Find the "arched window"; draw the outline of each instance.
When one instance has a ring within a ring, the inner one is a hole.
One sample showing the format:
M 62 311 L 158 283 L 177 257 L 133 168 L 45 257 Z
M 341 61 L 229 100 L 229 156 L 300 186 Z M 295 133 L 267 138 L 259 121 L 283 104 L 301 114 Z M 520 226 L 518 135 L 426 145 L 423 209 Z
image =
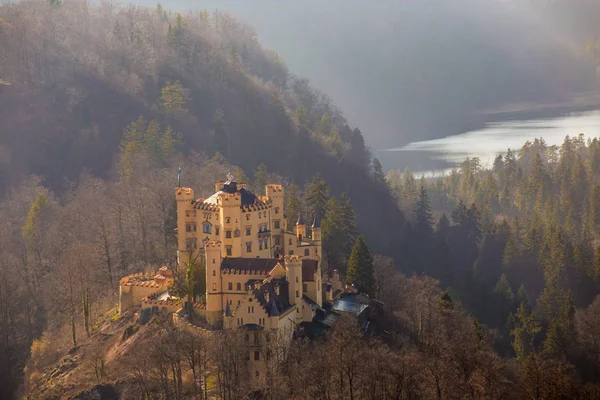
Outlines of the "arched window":
M 216 283 L 213 283 L 213 285 L 212 290 L 215 291 L 217 290 L 217 286 Z
M 212 227 L 210 223 L 204 223 L 203 226 L 203 233 L 205 233 L 210 234 L 212 231 Z
M 311 255 L 310 254 L 310 249 L 305 249 L 304 251 L 304 255 L 307 256 Z
M 220 228 L 219 226 L 215 226 L 215 235 L 217 235 L 217 237 L 220 233 Z
M 274 210 L 275 214 L 278 214 L 279 212 L 279 207 L 275 207 Z
M 226 223 L 230 223 L 231 222 L 231 218 L 230 217 L 226 217 L 225 220 Z
M 216 276 L 216 270 L 213 270 L 213 271 L 212 275 L 215 276 Z
M 250 220 L 250 214 L 246 214 L 246 220 Z

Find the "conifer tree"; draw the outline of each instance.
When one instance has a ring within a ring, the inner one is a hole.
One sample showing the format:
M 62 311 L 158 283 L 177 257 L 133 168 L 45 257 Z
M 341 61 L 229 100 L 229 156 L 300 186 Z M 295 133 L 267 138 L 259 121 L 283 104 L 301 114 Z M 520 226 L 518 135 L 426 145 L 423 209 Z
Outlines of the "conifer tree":
M 531 352 L 534 351 L 534 343 L 536 335 L 541 331 L 541 327 L 528 309 L 525 304 L 521 304 L 513 318 L 514 322 L 514 326 L 510 333 L 513 338 L 513 347 L 519 361 L 524 361 Z
M 371 296 L 374 292 L 375 287 L 374 270 L 374 260 L 362 236 L 356 240 L 349 259 L 347 276 L 346 276 L 348 283 L 355 285 L 358 291 Z
M 427 190 L 424 185 L 421 184 L 418 197 L 416 202 L 414 206 L 415 222 L 415 228 L 417 233 L 421 236 L 426 236 L 432 233 L 433 229 L 433 218 L 430 204 L 428 196 Z
M 359 235 L 356 220 L 356 214 L 352 206 L 349 198 L 346 193 L 342 193 L 340 197 L 340 202 L 339 202 L 342 214 L 343 214 L 343 228 L 345 235 L 345 253 L 346 257 L 348 257 L 355 241 Z
M 286 200 L 286 207 L 285 211 L 287 219 L 287 226 L 292 229 L 298 218 L 302 208 L 302 203 L 299 196 L 298 189 L 297 185 L 293 181 L 289 187 L 285 194 Z
M 254 172 L 254 189 L 256 193 L 262 193 L 267 183 L 268 177 L 268 173 L 267 168 L 264 163 L 260 163 L 256 168 Z
M 323 178 L 318 173 L 313 179 L 309 186 L 306 201 L 306 205 L 312 219 L 318 216 L 322 221 L 325 216 L 327 202 L 329 198 L 329 189 Z
M 333 196 L 328 202 L 326 215 L 322 222 L 323 251 L 326 257 L 330 268 L 339 268 L 343 270 L 346 261 L 347 233 L 345 229 L 345 217 L 343 207 Z

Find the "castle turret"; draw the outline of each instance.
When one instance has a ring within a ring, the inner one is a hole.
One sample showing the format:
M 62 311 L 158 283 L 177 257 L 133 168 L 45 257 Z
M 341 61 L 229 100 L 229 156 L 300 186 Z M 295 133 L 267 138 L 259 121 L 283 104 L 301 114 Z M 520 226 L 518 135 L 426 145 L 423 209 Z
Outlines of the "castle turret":
M 223 301 L 221 273 L 221 264 L 222 260 L 221 253 L 221 242 L 217 241 L 210 241 L 205 243 L 206 277 L 206 317 L 209 322 L 216 325 L 223 316 Z
M 304 219 L 301 213 L 300 212 L 298 220 L 296 224 L 296 235 L 298 239 L 298 240 L 303 241 L 306 236 L 306 227 Z
M 193 206 L 192 202 L 194 199 L 194 190 L 190 188 L 178 187 L 175 192 L 176 196 L 177 210 L 177 227 L 178 247 L 177 252 L 178 264 L 181 266 L 187 263 L 190 249 L 190 242 L 188 239 L 193 240 L 194 234 L 193 229 L 189 228 L 190 224 L 194 224 Z M 186 257 L 181 256 L 186 255 Z
M 289 292 L 289 300 L 290 304 L 296 304 L 299 308 L 301 303 L 302 289 L 302 261 L 297 255 L 285 256 L 286 279 L 287 277 Z
M 312 240 L 317 242 L 321 242 L 321 226 L 320 219 L 318 215 L 316 215 L 313 223 L 311 229 L 312 227 Z

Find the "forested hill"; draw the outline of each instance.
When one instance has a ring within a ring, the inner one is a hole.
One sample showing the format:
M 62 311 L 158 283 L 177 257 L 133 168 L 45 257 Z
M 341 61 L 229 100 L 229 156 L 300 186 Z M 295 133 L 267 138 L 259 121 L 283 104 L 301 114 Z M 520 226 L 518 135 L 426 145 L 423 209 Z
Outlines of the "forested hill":
M 371 159 L 360 131 L 349 127 L 342 114 L 327 96 L 310 87 L 306 80 L 294 76 L 277 55 L 261 47 L 252 28 L 224 13 L 201 11 L 174 13 L 161 6 L 150 8 L 104 2 L 98 5 L 84 1 L 61 1 L 32 0 L 0 6 L 0 77 L 5 83 L 0 88 L 0 193 L 32 174 L 41 176 L 48 187 L 61 192 L 65 187 L 65 179 L 76 180 L 83 168 L 105 178 L 113 169 L 125 127 L 140 116 L 172 127 L 182 138 L 179 149 L 184 152 L 198 151 L 211 156 L 218 152 L 231 162 L 242 167 L 249 175 L 263 161 L 269 171 L 288 177 L 302 186 L 320 170 L 334 193 L 348 192 L 362 221 L 378 221 L 361 225 L 375 243 L 379 232 L 402 226 L 403 221 L 385 187 L 371 173 Z

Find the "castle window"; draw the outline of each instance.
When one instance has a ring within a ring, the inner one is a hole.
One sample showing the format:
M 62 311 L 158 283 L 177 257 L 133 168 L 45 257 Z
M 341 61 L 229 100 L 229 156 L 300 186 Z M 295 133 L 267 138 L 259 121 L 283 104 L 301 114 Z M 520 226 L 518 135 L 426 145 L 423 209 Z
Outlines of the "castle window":
M 191 232 L 191 224 L 186 224 L 186 232 Z
M 292 240 L 290 237 L 289 241 L 289 245 L 292 245 Z
M 226 223 L 230 223 L 231 222 L 231 218 L 230 217 L 226 217 L 225 220 Z
M 186 211 L 186 213 L 185 211 L 186 217 L 190 217 L 190 211 Z
M 246 248 L 247 252 L 252 252 L 252 242 L 247 242 L 246 244 Z
M 310 249 L 305 249 L 304 251 L 304 255 L 307 256 L 311 255 L 310 254 Z
M 212 226 L 208 223 L 204 223 L 203 226 L 203 233 L 205 233 L 210 234 L 212 230 Z M 194 227 L 195 229 L 195 226 Z
M 246 220 L 250 220 L 250 214 L 246 214 Z
M 280 229 L 280 222 L 281 221 L 278 220 L 274 221 L 274 229 Z
M 245 228 L 246 230 L 246 236 L 250 236 L 251 234 L 251 227 L 247 227 Z
M 305 282 L 303 285 L 303 292 L 307 292 L 308 290 L 307 285 Z
M 236 288 L 238 291 L 241 290 L 241 283 L 237 283 Z
M 240 230 L 236 228 L 234 232 L 234 236 L 235 238 L 240 237 Z
M 216 276 L 216 270 L 213 270 L 213 271 L 212 275 L 215 276 Z
M 254 308 L 252 305 L 251 310 L 251 312 L 254 313 Z
M 226 230 L 226 235 L 225 235 L 228 239 L 232 238 L 232 231 L 230 230 Z
M 251 309 L 250 305 L 249 307 L 248 305 L 248 313 L 252 312 L 250 311 Z
M 219 226 L 215 226 L 215 235 L 217 235 L 217 237 L 220 233 L 220 228 Z
M 261 240 L 259 240 L 259 250 L 262 250 L 263 248 L 263 241 Z
M 296 296 L 297 298 L 301 296 L 299 296 L 299 292 L 297 289 L 296 292 Z
M 232 256 L 232 247 L 230 246 L 226 246 L 226 255 L 228 256 Z
M 299 283 L 299 279 L 296 275 L 296 283 Z
M 279 207 L 275 207 L 274 210 L 275 214 L 278 214 L 279 212 Z
M 255 351 L 254 354 L 254 359 L 255 361 L 259 361 L 260 359 L 260 353 L 259 351 Z M 257 373 L 257 377 L 258 375 L 258 371 L 256 371 Z
M 277 246 L 281 245 L 280 244 L 280 236 L 275 236 L 273 237 L 274 239 L 274 244 Z
M 258 333 L 254 333 L 254 342 L 257 343 L 258 343 L 259 339 Z
M 215 264 L 215 259 L 213 257 L 212 263 Z
M 233 288 L 232 282 L 229 282 L 228 285 L 228 290 L 230 290 L 230 292 Z
M 252 302 L 252 298 L 248 298 L 250 299 L 247 301 Z
M 213 285 L 212 290 L 215 291 L 217 290 L 217 286 L 216 283 L 213 283 Z

